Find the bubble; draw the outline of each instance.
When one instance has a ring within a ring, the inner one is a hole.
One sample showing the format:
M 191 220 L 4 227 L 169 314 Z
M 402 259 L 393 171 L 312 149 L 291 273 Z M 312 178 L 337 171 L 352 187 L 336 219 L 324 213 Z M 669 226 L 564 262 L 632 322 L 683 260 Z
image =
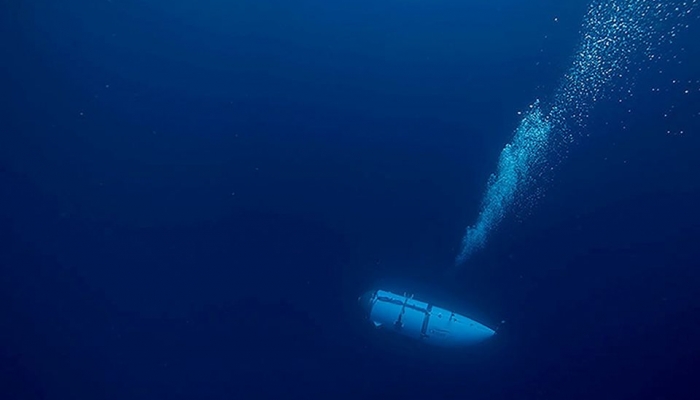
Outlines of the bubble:
M 476 222 L 466 230 L 456 264 L 463 265 L 478 251 L 484 247 L 492 233 L 509 213 L 537 201 L 542 195 L 548 175 L 566 156 L 569 147 L 577 141 L 595 104 L 613 93 L 622 93 L 629 98 L 633 94 L 633 75 L 647 62 L 658 62 L 668 56 L 664 49 L 672 44 L 678 32 L 688 26 L 686 19 L 694 13 L 699 1 L 619 0 L 596 0 L 589 5 L 582 27 L 582 35 L 570 67 L 561 80 L 548 105 L 543 107 L 538 100 L 524 116 L 511 141 L 501 152 L 496 170 L 489 178 Z

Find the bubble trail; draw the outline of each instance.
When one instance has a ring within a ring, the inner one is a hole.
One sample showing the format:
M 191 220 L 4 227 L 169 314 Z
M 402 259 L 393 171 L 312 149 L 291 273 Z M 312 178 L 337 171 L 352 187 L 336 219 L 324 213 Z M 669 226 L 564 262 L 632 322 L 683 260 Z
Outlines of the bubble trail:
M 568 146 L 576 141 L 576 133 L 582 131 L 587 117 L 594 104 L 612 92 L 631 91 L 630 77 L 634 69 L 638 70 L 642 61 L 657 61 L 661 59 L 663 46 L 672 44 L 679 30 L 687 26 L 685 20 L 698 7 L 698 0 L 597 0 L 590 4 L 583 23 L 581 40 L 571 66 L 561 81 L 551 100 L 548 113 L 543 113 L 539 100 L 532 105 L 513 135 L 513 139 L 501 152 L 496 170 L 489 178 L 476 222 L 466 229 L 456 261 L 456 266 L 464 265 L 473 255 L 484 247 L 492 233 L 509 213 L 522 206 L 542 189 L 540 184 L 546 176 L 565 156 Z
M 462 243 L 462 248 L 457 260 L 458 264 L 464 262 L 475 252 L 481 249 L 485 244 L 489 233 L 505 216 L 520 191 L 527 187 L 531 179 L 532 170 L 538 167 L 545 161 L 542 157 L 552 129 L 551 125 L 544 117 L 537 101 L 525 116 L 516 131 L 512 143 L 506 145 L 500 155 L 497 171 L 490 176 L 480 213 L 475 224 L 468 228 Z

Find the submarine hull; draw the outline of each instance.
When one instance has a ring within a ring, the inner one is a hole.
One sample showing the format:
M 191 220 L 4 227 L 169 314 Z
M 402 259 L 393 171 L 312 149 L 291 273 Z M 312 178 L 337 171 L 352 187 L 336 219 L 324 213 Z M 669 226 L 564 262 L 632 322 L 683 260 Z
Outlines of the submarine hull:
M 446 309 L 414 299 L 413 296 L 401 295 L 382 290 L 376 290 L 365 293 L 359 300 L 366 316 L 376 328 L 393 332 L 430 345 L 448 347 L 468 346 L 482 342 L 495 334 L 494 330 L 474 320 Z

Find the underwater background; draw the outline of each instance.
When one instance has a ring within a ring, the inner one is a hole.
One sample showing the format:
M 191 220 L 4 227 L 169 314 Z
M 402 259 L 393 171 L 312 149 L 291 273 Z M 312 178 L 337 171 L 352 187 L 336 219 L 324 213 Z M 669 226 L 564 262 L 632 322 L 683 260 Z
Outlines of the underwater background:
M 571 127 L 566 147 L 553 146 L 556 161 L 489 233 L 489 241 L 455 271 L 454 267 L 465 230 L 483 210 L 485 188 L 514 132 L 535 100 L 548 101 L 569 69 L 581 41 L 589 0 L 374 0 L 370 1 L 186 0 L 4 0 L 0 10 L 0 399 L 189 399 L 328 398 L 401 399 L 695 399 L 700 356 L 700 19 L 695 1 L 598 0 L 606 16 L 616 16 L 615 5 L 648 4 L 681 9 L 665 22 L 683 27 L 658 41 L 652 56 L 634 57 L 581 124 Z M 458 310 L 498 330 L 496 337 L 468 349 L 435 349 L 381 335 L 364 321 L 356 300 L 366 289 L 396 287 Z

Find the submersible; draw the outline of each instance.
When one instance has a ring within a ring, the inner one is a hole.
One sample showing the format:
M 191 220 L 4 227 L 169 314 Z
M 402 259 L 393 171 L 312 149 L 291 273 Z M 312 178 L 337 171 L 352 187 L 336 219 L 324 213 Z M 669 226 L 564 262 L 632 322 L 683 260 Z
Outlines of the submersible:
M 465 346 L 482 342 L 495 334 L 494 330 L 472 319 L 432 304 L 417 300 L 411 295 L 400 295 L 382 290 L 374 290 L 364 294 L 358 299 L 365 315 L 376 328 L 386 330 L 432 345 L 447 347 Z

